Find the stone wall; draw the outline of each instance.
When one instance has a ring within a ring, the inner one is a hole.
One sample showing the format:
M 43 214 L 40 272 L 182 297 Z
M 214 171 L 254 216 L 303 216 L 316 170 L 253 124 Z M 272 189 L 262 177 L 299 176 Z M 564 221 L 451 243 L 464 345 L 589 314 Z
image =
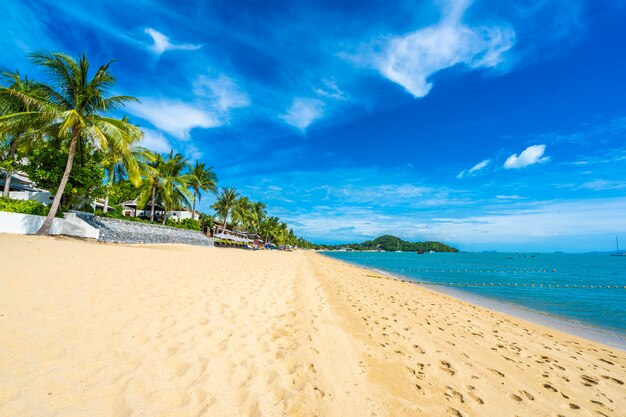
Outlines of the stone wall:
M 77 213 L 77 215 L 87 223 L 100 230 L 100 236 L 98 240 L 105 242 L 139 244 L 175 243 L 201 246 L 214 246 L 214 240 L 208 237 L 201 232 L 151 224 L 100 217 L 87 213 Z

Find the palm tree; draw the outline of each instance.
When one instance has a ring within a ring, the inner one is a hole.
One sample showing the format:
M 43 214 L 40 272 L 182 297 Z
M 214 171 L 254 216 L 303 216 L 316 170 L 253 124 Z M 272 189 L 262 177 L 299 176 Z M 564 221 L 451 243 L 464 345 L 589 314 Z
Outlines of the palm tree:
M 265 221 L 263 222 L 260 230 L 263 234 L 266 242 L 275 241 L 278 234 L 278 230 L 280 226 L 280 218 L 272 216 L 265 219 Z
M 250 223 L 255 233 L 260 233 L 261 223 L 265 219 L 267 215 L 266 210 L 266 205 L 261 202 L 252 203 L 250 215 Z
M 233 206 L 232 219 L 233 223 L 237 225 L 247 229 L 250 223 L 251 217 L 252 202 L 247 198 L 249 197 L 241 196 L 237 201 L 234 207 Z
M 212 170 L 212 167 L 206 168 L 204 163 L 200 163 L 196 161 L 194 166 L 190 167 L 190 171 L 186 177 L 186 181 L 189 187 L 193 189 L 192 219 L 195 219 L 195 213 L 196 201 L 201 201 L 201 191 L 208 192 L 217 192 L 217 177 Z
M 232 186 L 229 188 L 223 188 L 216 201 L 213 206 L 217 213 L 223 220 L 222 234 L 225 231 L 227 219 L 232 209 L 236 206 L 239 194 L 235 190 Z
M 159 196 L 165 210 L 162 223 L 165 224 L 167 219 L 167 212 L 175 209 L 179 209 L 184 206 L 188 206 L 192 195 L 187 188 L 186 176 L 182 172 L 187 168 L 188 164 L 183 155 L 178 153 L 174 154 L 172 150 L 169 155 L 166 156 L 161 177 L 160 194 Z
M 15 171 L 15 165 L 17 157 L 18 146 L 25 145 L 28 140 L 32 140 L 38 135 L 32 135 L 37 128 L 28 117 L 15 117 L 5 119 L 0 127 L 0 133 L 7 142 L 8 148 L 6 154 L 3 158 L 2 163 L 6 176 L 3 192 L 3 196 L 8 197 L 9 193 L 12 176 Z M 0 73 L 0 78 L 9 82 L 7 90 L 13 90 L 20 93 L 33 95 L 37 94 L 37 84 L 25 77 L 23 79 L 18 71 L 12 72 L 5 72 Z M 29 110 L 29 106 L 15 96 L 8 94 L 2 94 L 0 97 L 0 115 L 4 116 L 11 115 L 18 113 L 27 113 Z
M 165 160 L 161 154 L 153 152 L 149 152 L 149 157 L 145 164 L 142 167 L 143 175 L 143 180 L 138 199 L 137 206 L 140 207 L 145 207 L 145 205 L 149 200 L 151 203 L 150 223 L 153 223 L 154 219 L 157 191 L 161 184 L 162 171 L 164 170 Z
M 139 187 L 142 183 L 141 172 L 142 174 L 142 165 L 151 159 L 151 157 L 148 150 L 135 144 L 129 144 L 121 148 L 109 146 L 104 150 L 105 158 L 103 165 L 107 173 L 107 181 L 105 198 L 103 210 L 104 213 L 108 212 L 109 195 L 113 184 L 126 179 L 135 187 Z
M 174 208 L 178 208 L 187 203 L 191 197 L 191 193 L 186 189 L 187 185 L 183 172 L 187 165 L 186 161 L 181 154 L 172 151 L 165 157 L 155 152 L 149 152 L 148 160 L 143 167 L 143 174 L 144 180 L 137 203 L 138 207 L 144 207 L 149 201 L 151 205 L 150 223 L 154 222 L 155 206 L 158 202 L 163 206 L 165 211 L 162 221 L 164 225 L 166 221 L 166 211 Z
M 46 121 L 49 133 L 61 139 L 69 141 L 69 152 L 66 166 L 50 209 L 49 213 L 37 234 L 48 234 L 57 212 L 72 169 L 77 146 L 84 141 L 92 141 L 98 148 L 105 149 L 109 146 L 121 149 L 141 136 L 141 130 L 126 121 L 107 116 L 121 108 L 128 102 L 138 100 L 129 96 L 107 96 L 116 81 L 109 71 L 112 61 L 99 67 L 91 78 L 89 72 L 89 62 L 83 53 L 78 60 L 62 53 L 37 53 L 31 54 L 32 61 L 46 70 L 52 81 L 51 85 L 39 84 L 38 89 L 43 96 L 2 88 L 0 92 L 3 96 L 8 96 L 21 100 L 24 105 L 30 107 L 31 111 L 22 111 L 0 117 L 0 120 L 31 120 L 35 122 Z

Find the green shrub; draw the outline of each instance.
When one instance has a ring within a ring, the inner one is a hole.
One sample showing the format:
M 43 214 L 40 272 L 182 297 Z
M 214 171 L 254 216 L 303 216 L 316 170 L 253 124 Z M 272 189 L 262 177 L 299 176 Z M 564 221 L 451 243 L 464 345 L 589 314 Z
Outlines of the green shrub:
M 192 219 L 185 219 L 181 220 L 167 219 L 166 224 L 167 226 L 190 230 L 201 231 L 202 229 L 200 222 L 196 220 Z
M 41 203 L 36 201 L 32 201 L 16 200 L 4 197 L 0 197 L 0 211 L 10 212 L 44 216 L 48 214 L 49 208 Z
M 128 216 L 124 216 L 121 212 L 117 211 L 107 211 L 105 214 L 104 212 L 100 210 L 96 210 L 94 214 L 97 216 L 102 217 L 111 218 L 128 221 L 138 222 L 145 223 L 149 223 L 149 220 L 145 220 L 138 217 Z

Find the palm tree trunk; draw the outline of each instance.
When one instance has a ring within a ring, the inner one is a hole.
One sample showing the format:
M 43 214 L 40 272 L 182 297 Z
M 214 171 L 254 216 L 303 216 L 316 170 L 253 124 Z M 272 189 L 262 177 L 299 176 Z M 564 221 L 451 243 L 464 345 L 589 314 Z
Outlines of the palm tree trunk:
M 71 142 L 70 143 L 68 158 L 63 176 L 62 177 L 48 214 L 41 227 L 36 234 L 39 235 L 45 235 L 49 234 L 54 219 L 58 211 L 63 193 L 69 179 L 73 164 L 73 160 L 76 152 L 76 149 L 80 134 L 79 129 L 73 129 Z
M 192 220 L 195 220 L 195 212 L 196 198 L 196 194 L 194 193 L 193 197 L 192 214 Z
M 112 185 L 113 175 L 112 177 L 112 172 L 110 169 L 108 172 L 108 181 L 106 193 L 104 203 L 103 212 L 106 213 L 108 212 L 108 205 L 110 189 Z
M 154 186 L 153 185 L 152 190 L 151 206 L 150 223 L 153 223 L 154 219 L 155 205 L 156 187 Z
M 163 216 L 162 225 L 166 225 L 167 215 L 167 211 L 166 207 L 164 207 Z
M 224 218 L 223 224 L 222 233 L 225 233 L 226 223 L 228 216 L 228 210 L 227 210 L 225 215 Z
M 11 170 L 7 170 L 6 173 L 5 183 L 3 192 L 2 196 L 9 198 L 10 186 L 13 171 Z M 15 159 L 17 140 L 13 139 L 11 142 L 10 152 L 8 158 L 8 159 L 13 160 Z

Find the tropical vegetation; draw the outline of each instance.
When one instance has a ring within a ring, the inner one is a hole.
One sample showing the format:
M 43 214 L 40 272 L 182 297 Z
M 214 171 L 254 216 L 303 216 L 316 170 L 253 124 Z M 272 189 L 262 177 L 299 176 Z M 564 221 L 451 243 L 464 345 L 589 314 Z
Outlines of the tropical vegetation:
M 232 229 L 260 235 L 265 241 L 280 245 L 311 247 L 310 243 L 296 236 L 286 223 L 268 214 L 264 203 L 252 201 L 231 187 L 224 187 L 218 192 L 216 173 L 204 161 L 194 161 L 192 165 L 182 154 L 172 151 L 164 155 L 141 147 L 142 131 L 123 113 L 126 103 L 138 101 L 135 97 L 111 94 L 116 90 L 114 77 L 111 71 L 112 61 L 93 69 L 85 55 L 75 58 L 62 53 L 37 52 L 30 55 L 32 62 L 40 67 L 46 75 L 46 81 L 33 80 L 16 71 L 0 71 L 0 173 L 4 174 L 5 184 L 0 202 L 0 209 L 47 216 L 38 234 L 48 234 L 55 215 L 70 209 L 93 210 L 93 201 L 100 200 L 103 207 L 96 215 L 153 223 L 158 219 L 164 225 L 197 230 L 212 230 L 219 222 L 222 232 Z M 16 172 L 24 173 L 39 188 L 48 190 L 54 196 L 50 208 L 35 202 L 8 199 L 11 179 Z M 123 216 L 121 203 L 129 200 L 136 201 L 137 207 L 151 213 L 145 218 Z M 196 207 L 206 194 L 215 194 L 214 214 L 198 213 Z M 183 220 L 168 218 L 166 213 L 191 208 L 192 218 Z M 159 206 L 165 215 L 157 216 Z
M 34 201 L 13 200 L 6 197 L 0 197 L 0 211 L 26 214 L 39 215 L 47 215 L 49 208 L 41 203 Z
M 406 241 L 394 236 L 388 235 L 384 235 L 372 240 L 361 243 L 357 243 L 340 245 L 326 245 L 327 249 L 335 250 L 344 248 L 358 251 L 363 250 L 401 251 L 419 252 L 421 251 L 425 252 L 429 251 L 440 252 L 458 252 L 458 249 L 447 245 L 443 243 L 434 241 L 418 242 L 412 242 Z

